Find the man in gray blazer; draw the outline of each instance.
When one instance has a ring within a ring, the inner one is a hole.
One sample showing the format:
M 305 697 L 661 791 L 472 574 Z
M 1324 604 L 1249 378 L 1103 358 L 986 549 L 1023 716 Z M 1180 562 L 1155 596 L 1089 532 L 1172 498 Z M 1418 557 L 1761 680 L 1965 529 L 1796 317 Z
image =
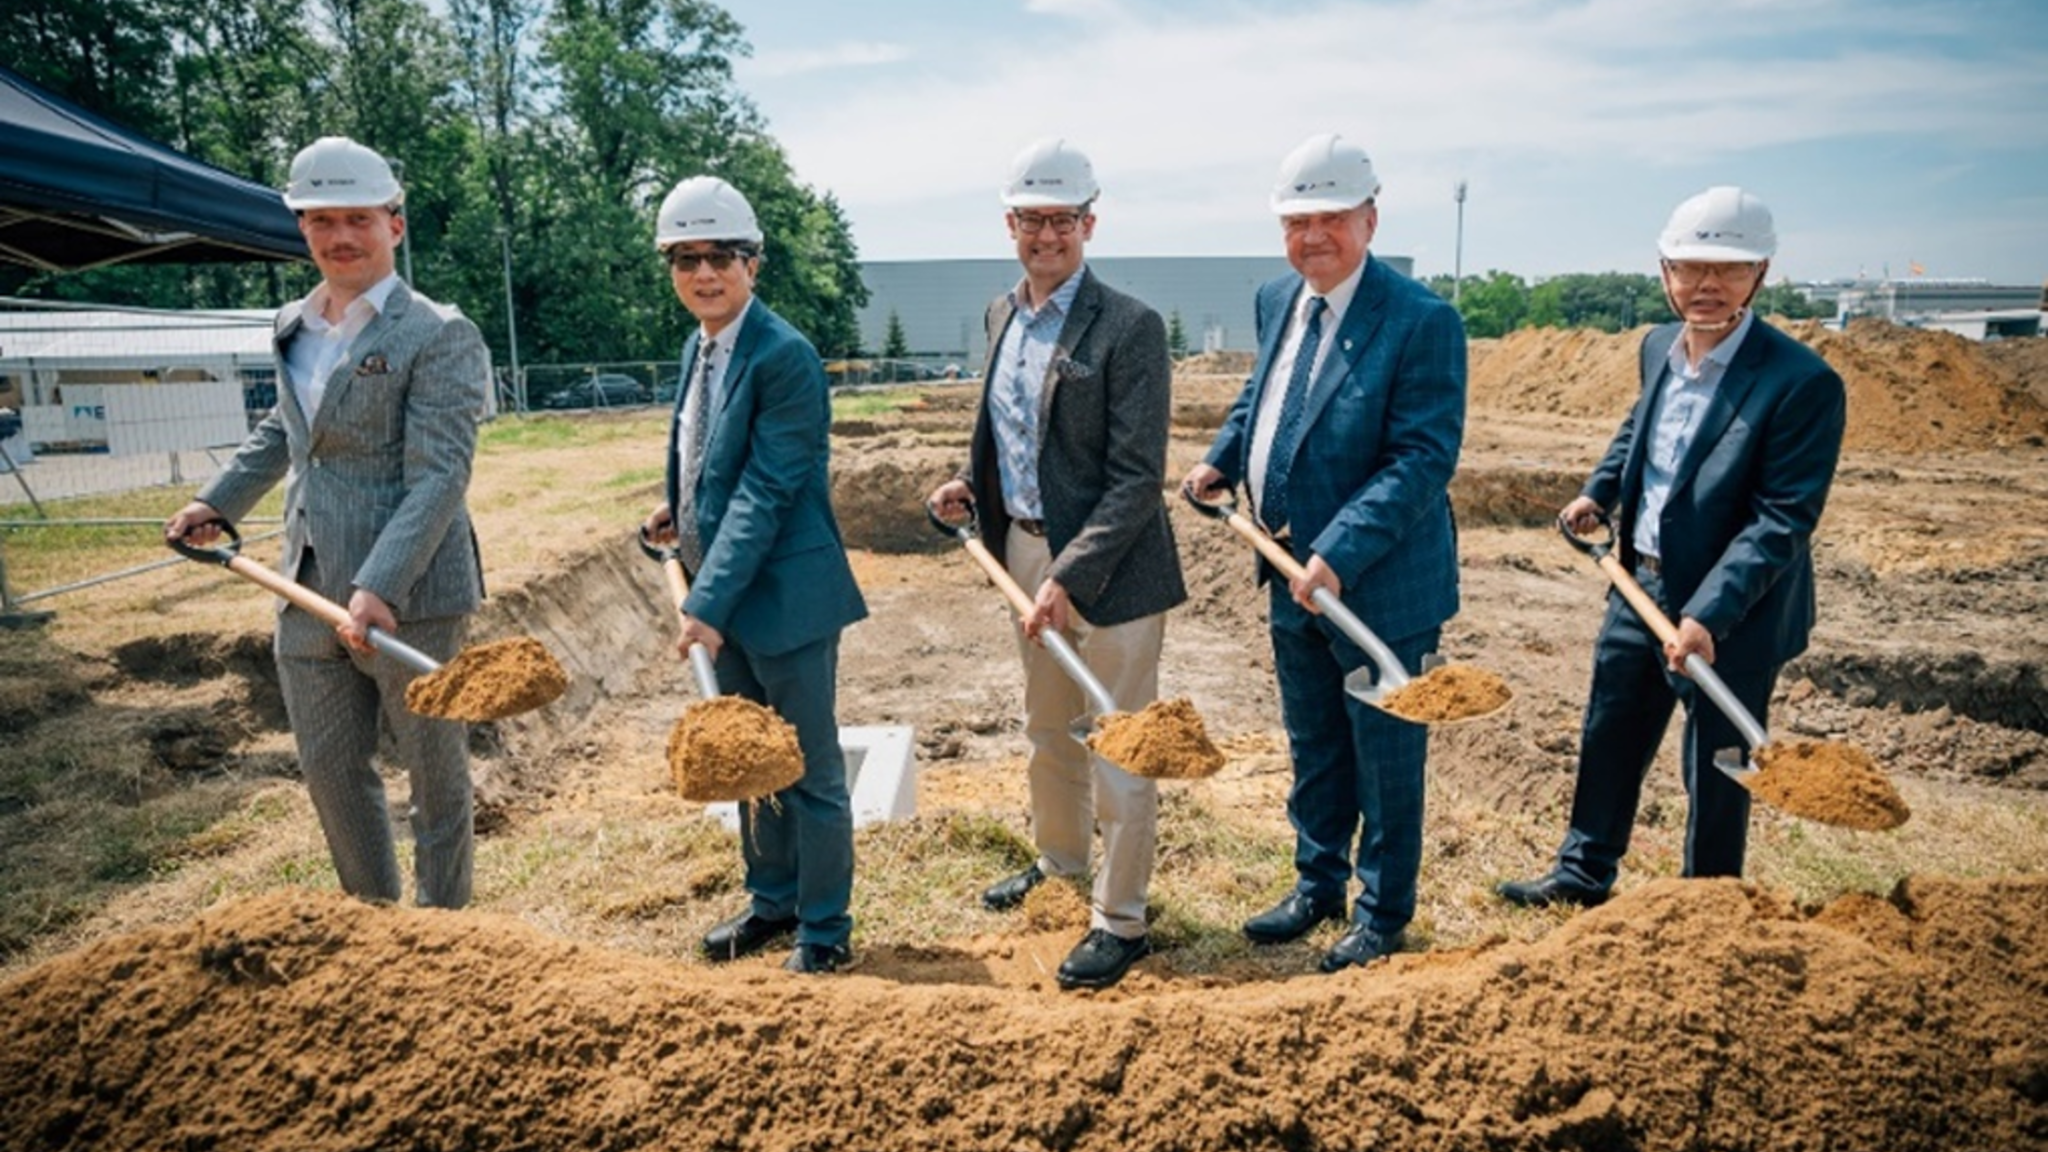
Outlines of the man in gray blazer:
M 368 647 L 367 629 L 390 631 L 438 661 L 453 658 L 482 595 L 480 563 L 464 500 L 490 380 L 489 355 L 475 326 L 454 310 L 411 292 L 395 273 L 395 252 L 404 230 L 401 188 L 380 155 L 344 137 L 326 137 L 302 150 L 294 160 L 284 200 L 296 213 L 323 282 L 307 297 L 280 310 L 274 336 L 280 383 L 277 403 L 222 472 L 166 524 L 166 536 L 206 544 L 219 534 L 212 521 L 240 519 L 280 478 L 287 478 L 283 575 L 348 608 L 349 624 L 332 629 L 296 607 L 281 605 L 274 647 L 284 696 L 305 779 L 344 890 L 364 898 L 396 902 L 403 894 L 383 783 L 372 761 L 382 721 L 410 778 L 417 898 L 421 905 L 456 908 L 469 902 L 472 885 L 472 793 L 463 723 L 417 716 L 403 706 L 412 671 Z
M 1154 310 L 1101 284 L 1084 265 L 1084 245 L 1092 235 L 1097 187 L 1088 158 L 1063 140 L 1046 138 L 1019 155 L 1003 195 L 1024 278 L 986 312 L 990 355 L 967 470 L 932 493 L 928 501 L 941 516 L 957 519 L 973 502 L 983 540 L 1026 590 L 1035 590 L 1035 610 L 1017 634 L 1025 671 L 1032 827 L 1039 856 L 1029 867 L 989 888 L 981 898 L 993 910 L 1013 908 L 1045 877 L 1087 874 L 1094 830 L 1103 836 L 1103 861 L 1094 881 L 1090 930 L 1057 971 L 1062 988 L 1107 988 L 1150 950 L 1145 909 L 1157 835 L 1157 785 L 1092 756 L 1071 728 L 1089 709 L 1084 694 L 1035 640 L 1048 625 L 1064 633 L 1122 709 L 1135 712 L 1156 699 L 1166 612 L 1187 596 L 1162 494 L 1170 409 L 1170 363 L 1162 320 Z
M 1518 906 L 1597 905 L 1608 899 L 1629 843 L 1643 782 L 1677 704 L 1684 704 L 1682 774 L 1689 801 L 1682 871 L 1685 877 L 1740 876 L 1746 851 L 1750 795 L 1711 764 L 1716 749 L 1741 745 L 1741 736 L 1716 707 L 1703 707 L 1683 669 L 1689 655 L 1700 654 L 1757 720 L 1763 723 L 1780 667 L 1806 648 L 1816 614 L 1811 539 L 1830 491 L 1846 424 L 1845 384 L 1818 354 L 1755 316 L 1751 303 L 1765 281 L 1777 241 L 1772 216 L 1760 199 L 1739 188 L 1720 185 L 1677 207 L 1659 240 L 1664 289 L 1679 320 L 1647 335 L 1640 356 L 1641 395 L 1582 491 L 1558 516 L 1563 525 L 1583 534 L 1612 514 L 1621 562 L 1679 627 L 1676 641 L 1663 644 L 1614 592 L 1596 645 L 1568 830 L 1549 873 L 1497 886 L 1499 896 Z

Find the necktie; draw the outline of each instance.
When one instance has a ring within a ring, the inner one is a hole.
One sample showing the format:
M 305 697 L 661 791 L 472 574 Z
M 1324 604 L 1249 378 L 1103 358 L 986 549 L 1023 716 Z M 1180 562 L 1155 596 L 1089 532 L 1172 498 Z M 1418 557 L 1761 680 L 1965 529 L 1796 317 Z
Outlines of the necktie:
M 1270 530 L 1277 532 L 1287 525 L 1287 484 L 1320 343 L 1322 317 L 1326 301 L 1320 296 L 1311 296 L 1307 322 L 1296 351 L 1278 422 L 1269 451 L 1260 516 Z
M 700 343 L 695 370 L 684 404 L 682 419 L 685 450 L 679 473 L 677 506 L 673 511 L 681 560 L 692 574 L 700 569 L 703 561 L 703 550 L 695 514 L 695 489 L 703 467 L 703 460 L 711 417 L 708 393 L 715 342 L 707 340 Z

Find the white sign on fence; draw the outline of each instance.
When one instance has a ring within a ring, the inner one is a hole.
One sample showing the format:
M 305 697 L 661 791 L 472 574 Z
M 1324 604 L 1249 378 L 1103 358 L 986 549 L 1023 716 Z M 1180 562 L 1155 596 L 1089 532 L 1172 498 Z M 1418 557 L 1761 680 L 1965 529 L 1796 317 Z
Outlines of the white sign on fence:
M 194 383 L 111 385 L 64 385 L 61 404 L 26 406 L 22 413 L 27 438 L 39 444 L 72 448 L 97 448 L 103 445 L 110 455 L 121 456 L 201 449 L 238 444 L 248 435 L 242 386 L 233 380 Z
M 242 387 L 238 382 L 214 382 L 106 387 L 101 390 L 107 407 L 107 437 L 110 454 L 120 456 L 237 445 L 249 434 Z

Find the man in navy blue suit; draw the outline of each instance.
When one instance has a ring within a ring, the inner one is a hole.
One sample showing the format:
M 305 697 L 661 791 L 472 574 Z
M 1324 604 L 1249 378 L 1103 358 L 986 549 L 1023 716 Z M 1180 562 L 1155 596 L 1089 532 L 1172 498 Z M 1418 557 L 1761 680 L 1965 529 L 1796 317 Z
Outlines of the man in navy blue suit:
M 1319 962 L 1330 973 L 1401 949 L 1415 908 L 1422 839 L 1426 731 L 1347 696 L 1343 678 L 1369 660 L 1313 607 L 1313 592 L 1326 587 L 1382 638 L 1409 670 L 1436 648 L 1442 625 L 1459 607 L 1455 534 L 1447 490 L 1461 448 L 1466 396 L 1466 343 L 1461 320 L 1448 303 L 1367 253 L 1378 222 L 1378 182 L 1365 150 L 1333 134 L 1304 141 L 1284 162 L 1272 199 L 1295 274 L 1265 284 L 1256 296 L 1259 360 L 1205 460 L 1189 472 L 1183 485 L 1199 498 L 1245 482 L 1256 515 L 1306 567 L 1305 579 L 1282 583 L 1262 561 L 1259 578 L 1272 582 L 1270 632 L 1294 771 L 1287 812 L 1296 833 L 1297 884 L 1279 904 L 1245 922 L 1245 935 L 1262 945 L 1296 940 L 1324 921 L 1344 919 L 1352 874 L 1362 883 L 1347 931 Z
M 1580 495 L 1560 511 L 1560 521 L 1577 533 L 1593 530 L 1603 513 L 1613 514 L 1621 561 L 1679 627 L 1676 642 L 1662 645 L 1617 593 L 1611 595 L 1596 649 L 1569 828 L 1552 870 L 1537 879 L 1502 883 L 1496 891 L 1507 901 L 1523 906 L 1596 905 L 1607 899 L 1627 848 L 1644 778 L 1677 703 L 1685 704 L 1682 777 L 1690 799 L 1682 871 L 1688 877 L 1735 876 L 1743 870 L 1749 809 L 1748 792 L 1711 765 L 1715 749 L 1742 745 L 1738 730 L 1681 675 L 1686 658 L 1697 652 L 1761 723 L 1781 665 L 1805 649 L 1816 614 L 1810 539 L 1830 490 L 1846 423 L 1844 383 L 1816 353 L 1757 318 L 1749 305 L 1765 279 L 1777 241 L 1771 214 L 1761 200 L 1737 187 L 1710 188 L 1678 206 L 1660 238 L 1663 284 L 1679 322 L 1652 330 L 1641 350 L 1642 394 Z
M 677 398 L 667 457 L 666 501 L 645 520 L 649 535 L 676 538 L 691 581 L 679 653 L 698 643 L 713 655 L 720 688 L 768 706 L 796 728 L 804 774 L 741 822 L 749 909 L 709 930 L 701 946 L 707 958 L 720 962 L 755 952 L 793 931 L 797 945 L 784 967 L 806 973 L 834 972 L 850 964 L 853 845 L 850 797 L 834 708 L 840 631 L 866 615 L 830 504 L 827 459 L 831 416 L 828 386 L 818 354 L 804 337 L 753 295 L 764 236 L 745 197 L 722 180 L 702 175 L 677 184 L 661 206 L 656 235 L 678 296 L 700 325 L 684 349 L 684 385 Z

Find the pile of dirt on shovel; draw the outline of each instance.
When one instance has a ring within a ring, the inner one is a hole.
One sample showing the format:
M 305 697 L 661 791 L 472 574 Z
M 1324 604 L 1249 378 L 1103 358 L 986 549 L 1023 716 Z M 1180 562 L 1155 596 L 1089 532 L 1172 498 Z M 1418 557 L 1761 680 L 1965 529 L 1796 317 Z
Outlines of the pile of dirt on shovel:
M 930 976 L 962 970 L 958 952 L 865 945 L 866 967 L 838 977 L 796 977 L 764 964 L 712 969 L 570 944 L 498 916 L 368 906 L 335 895 L 285 891 L 220 906 L 187 923 L 102 940 L 0 983 L 0 1147 L 428 1148 L 1097 1149 L 1384 1147 L 1409 1149 L 2042 1148 L 2048 1124 L 2048 879 L 1969 881 L 1918 878 L 1883 900 L 1858 894 L 1811 914 L 1738 881 L 1654 881 L 1573 918 L 1538 942 L 1406 957 L 1333 976 L 1245 984 L 1171 975 L 1171 953 L 1145 961 L 1113 993 L 1070 995 Z

